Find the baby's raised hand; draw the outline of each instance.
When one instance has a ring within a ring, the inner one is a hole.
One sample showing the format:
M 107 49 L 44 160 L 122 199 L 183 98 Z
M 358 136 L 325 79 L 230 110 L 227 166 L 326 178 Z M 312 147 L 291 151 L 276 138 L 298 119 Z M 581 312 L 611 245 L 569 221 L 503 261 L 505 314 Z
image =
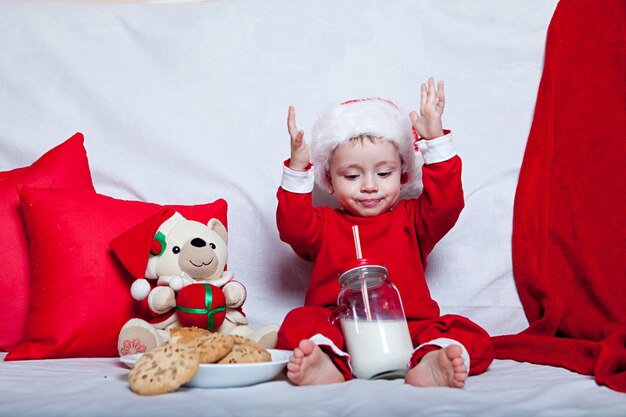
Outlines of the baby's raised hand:
M 433 78 L 428 78 L 428 84 L 422 83 L 421 87 L 420 114 L 414 111 L 409 114 L 410 118 L 420 138 L 431 139 L 443 136 L 442 120 L 442 116 L 445 104 L 444 85 L 443 81 L 439 81 L 436 86 Z
M 305 133 L 301 130 L 298 130 L 295 119 L 295 108 L 292 106 L 289 107 L 287 124 L 288 130 L 291 140 L 291 155 L 289 165 L 290 168 L 294 170 L 306 170 L 310 162 L 310 154 L 308 146 L 303 137 Z

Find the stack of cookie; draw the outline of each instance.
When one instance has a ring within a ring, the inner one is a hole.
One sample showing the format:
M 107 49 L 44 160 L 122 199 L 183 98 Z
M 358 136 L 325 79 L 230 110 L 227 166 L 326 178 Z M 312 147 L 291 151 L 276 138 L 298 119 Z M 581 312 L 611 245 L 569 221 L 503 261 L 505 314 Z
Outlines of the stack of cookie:
M 141 395 L 155 395 L 174 391 L 184 384 L 193 379 L 201 364 L 233 364 L 266 362 L 271 361 L 271 354 L 255 342 L 244 337 L 217 333 L 195 327 L 189 328 L 179 328 L 172 330 L 171 340 L 143 355 L 134 365 L 129 374 L 129 383 L 132 391 Z

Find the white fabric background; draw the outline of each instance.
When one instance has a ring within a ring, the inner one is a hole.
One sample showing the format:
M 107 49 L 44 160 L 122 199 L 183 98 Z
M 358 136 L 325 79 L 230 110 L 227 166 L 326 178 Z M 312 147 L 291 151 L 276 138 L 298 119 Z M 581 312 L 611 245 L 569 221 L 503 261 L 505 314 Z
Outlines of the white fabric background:
M 304 1 L 300 0 L 218 0 L 180 4 L 111 4 L 0 2 L 0 171 L 27 165 L 75 132 L 82 130 L 97 191 L 114 197 L 168 203 L 200 203 L 223 197 L 230 203 L 230 268 L 249 290 L 246 310 L 255 325 L 281 321 L 286 311 L 302 303 L 310 267 L 279 241 L 274 223 L 275 193 L 280 180 L 281 166 L 289 151 L 285 112 L 291 103 L 297 108 L 299 126 L 308 133 L 318 112 L 332 102 L 366 96 L 384 96 L 411 110 L 418 106 L 419 83 L 431 75 L 446 81 L 447 105 L 444 118 L 463 160 L 466 207 L 458 223 L 430 256 L 427 274 L 432 291 L 444 311 L 465 314 L 496 334 L 516 332 L 527 326 L 513 282 L 510 245 L 513 196 L 540 80 L 546 30 L 557 0 Z M 177 393 L 147 398 L 131 394 L 127 382 L 127 369 L 114 358 L 0 362 L 0 416 L 167 416 L 174 415 L 256 416 L 439 416 L 625 416 L 625 396 L 596 385 L 592 378 L 556 368 L 496 360 L 487 373 L 470 378 L 464 390 L 416 389 L 398 381 L 352 381 L 345 384 L 296 388 L 282 379 L 246 388 L 215 390 L 182 388 Z
M 296 106 L 298 125 L 308 133 L 318 113 L 331 103 L 368 96 L 388 97 L 409 111 L 419 106 L 419 83 L 431 76 L 445 80 L 447 102 L 443 124 L 453 130 L 454 141 L 464 162 L 465 209 L 457 225 L 430 255 L 427 275 L 432 292 L 444 312 L 467 315 L 495 335 L 521 331 L 527 324 L 516 292 L 511 269 L 511 227 L 514 190 L 531 120 L 541 71 L 546 30 L 556 2 L 539 0 L 419 1 L 335 1 L 231 0 L 181 4 L 0 3 L 0 171 L 31 164 L 37 157 L 77 131 L 83 132 L 97 192 L 115 197 L 166 203 L 200 203 L 223 197 L 229 202 L 230 246 L 229 267 L 247 287 L 249 296 L 245 309 L 254 325 L 281 321 L 288 310 L 302 303 L 310 267 L 277 238 L 274 216 L 282 162 L 289 154 L 286 115 L 289 104 Z M 320 193 L 316 201 L 327 201 Z

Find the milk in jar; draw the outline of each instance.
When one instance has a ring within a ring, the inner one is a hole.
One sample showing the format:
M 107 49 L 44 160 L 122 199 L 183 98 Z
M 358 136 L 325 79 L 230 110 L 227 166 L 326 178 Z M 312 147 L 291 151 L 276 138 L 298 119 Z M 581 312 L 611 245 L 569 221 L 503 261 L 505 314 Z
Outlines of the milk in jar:
M 354 375 L 358 378 L 370 378 L 384 372 L 406 369 L 413 350 L 406 320 L 378 320 L 369 322 L 360 320 L 341 319 L 341 325 L 346 343 L 346 347 L 350 355 L 350 362 Z
M 346 265 L 340 274 L 339 281 L 341 288 L 337 303 L 337 313 L 341 326 L 353 373 L 358 378 L 371 378 L 377 375 L 393 372 L 401 376 L 406 371 L 413 349 L 409 331 L 398 290 L 388 278 L 387 271 L 380 260 L 360 258 Z

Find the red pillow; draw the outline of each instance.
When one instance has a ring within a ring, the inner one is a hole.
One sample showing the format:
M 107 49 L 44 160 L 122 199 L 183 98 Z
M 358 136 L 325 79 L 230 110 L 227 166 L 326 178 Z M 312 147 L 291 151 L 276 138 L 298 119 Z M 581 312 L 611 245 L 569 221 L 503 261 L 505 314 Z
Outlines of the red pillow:
M 21 186 L 54 187 L 75 188 L 94 191 L 82 134 L 78 133 L 46 153 L 30 166 L 0 173 L 0 219 L 2 219 L 2 235 L 4 244 L 0 253 L 0 265 L 2 265 L 2 277 L 0 281 L 0 341 L 0 350 L 11 350 L 22 338 L 27 315 L 29 294 L 29 259 L 28 240 L 21 213 L 18 191 Z
M 29 312 L 23 341 L 6 355 L 6 360 L 37 359 L 76 357 L 117 357 L 117 336 L 124 323 L 132 317 L 150 318 L 145 306 L 131 298 L 130 289 L 133 279 L 109 248 L 109 242 L 124 231 L 158 211 L 162 206 L 144 202 L 120 200 L 98 194 L 66 189 L 41 189 L 24 187 L 21 193 L 24 217 L 30 240 L 32 273 Z M 187 218 L 205 223 L 211 218 L 216 218 L 226 224 L 227 202 L 220 199 L 212 203 L 193 206 L 170 206 Z

